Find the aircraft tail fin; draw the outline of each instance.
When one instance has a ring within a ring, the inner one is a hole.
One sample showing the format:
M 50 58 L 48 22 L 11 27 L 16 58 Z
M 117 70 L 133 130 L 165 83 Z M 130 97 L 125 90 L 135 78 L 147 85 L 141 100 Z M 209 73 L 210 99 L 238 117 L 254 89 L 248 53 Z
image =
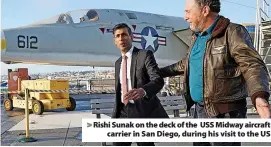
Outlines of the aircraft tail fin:
M 191 46 L 192 35 L 192 31 L 191 30 L 187 28 L 188 29 L 185 29 L 173 31 L 174 36 L 175 35 L 188 46 Z

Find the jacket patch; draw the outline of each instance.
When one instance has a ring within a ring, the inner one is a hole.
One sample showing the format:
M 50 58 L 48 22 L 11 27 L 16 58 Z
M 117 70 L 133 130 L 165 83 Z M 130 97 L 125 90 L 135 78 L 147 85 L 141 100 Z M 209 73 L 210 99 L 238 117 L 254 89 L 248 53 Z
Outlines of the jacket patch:
M 212 48 L 211 53 L 212 54 L 222 54 L 226 53 L 226 46 L 224 45 L 222 46 L 216 46 Z

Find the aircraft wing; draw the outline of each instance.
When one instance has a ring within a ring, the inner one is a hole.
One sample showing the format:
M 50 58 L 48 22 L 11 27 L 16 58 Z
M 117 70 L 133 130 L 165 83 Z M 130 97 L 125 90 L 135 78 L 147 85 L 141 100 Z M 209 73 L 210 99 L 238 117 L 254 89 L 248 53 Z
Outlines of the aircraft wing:
M 191 45 L 192 35 L 192 31 L 189 29 L 181 29 L 183 30 L 179 30 L 173 31 L 174 36 L 175 35 L 188 46 L 190 47 Z

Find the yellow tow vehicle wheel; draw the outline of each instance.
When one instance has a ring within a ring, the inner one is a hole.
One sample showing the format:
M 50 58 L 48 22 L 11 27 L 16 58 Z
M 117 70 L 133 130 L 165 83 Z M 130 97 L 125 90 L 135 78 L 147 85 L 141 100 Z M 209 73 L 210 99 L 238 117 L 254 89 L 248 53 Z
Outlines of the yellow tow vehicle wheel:
M 10 99 L 5 99 L 4 102 L 4 107 L 6 111 L 10 111 L 13 110 L 13 101 Z
M 34 100 L 32 104 L 32 109 L 33 113 L 37 115 L 41 115 L 44 111 L 44 106 L 42 102 L 37 100 Z
M 71 111 L 75 110 L 76 106 L 76 102 L 74 98 L 70 97 L 70 102 L 68 104 L 68 108 L 67 106 L 66 110 Z

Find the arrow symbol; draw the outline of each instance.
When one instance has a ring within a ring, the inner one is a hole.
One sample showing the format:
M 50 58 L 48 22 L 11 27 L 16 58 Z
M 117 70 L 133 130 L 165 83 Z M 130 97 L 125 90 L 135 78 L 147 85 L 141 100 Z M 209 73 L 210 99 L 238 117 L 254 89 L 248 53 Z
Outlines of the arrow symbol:
M 91 123 L 87 123 L 87 127 L 91 127 L 93 125 Z

